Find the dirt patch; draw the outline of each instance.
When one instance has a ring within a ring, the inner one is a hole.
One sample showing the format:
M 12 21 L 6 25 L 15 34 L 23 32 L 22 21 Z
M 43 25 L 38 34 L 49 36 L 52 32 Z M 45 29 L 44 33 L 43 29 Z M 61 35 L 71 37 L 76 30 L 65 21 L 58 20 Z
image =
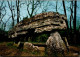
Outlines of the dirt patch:
M 79 47 L 71 46 L 69 48 L 71 52 L 79 53 L 80 52 L 80 48 Z
M 17 49 L 10 48 L 5 45 L 0 45 L 0 56 L 12 56 L 17 55 L 19 50 Z

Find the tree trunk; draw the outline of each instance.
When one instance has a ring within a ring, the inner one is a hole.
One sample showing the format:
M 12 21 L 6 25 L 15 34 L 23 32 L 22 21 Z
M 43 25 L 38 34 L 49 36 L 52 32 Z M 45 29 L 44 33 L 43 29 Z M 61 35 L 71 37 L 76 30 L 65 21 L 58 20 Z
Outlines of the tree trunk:
M 58 1 L 56 1 L 56 13 L 57 11 L 57 5 Z
M 16 4 L 17 10 L 17 24 L 19 22 L 20 12 L 19 5 L 20 1 L 18 0 L 19 1 L 16 0 Z
M 74 8 L 74 18 L 73 22 L 74 28 L 74 32 L 76 35 L 76 13 L 77 5 L 77 1 L 75 1 Z
M 14 24 L 15 20 L 14 22 L 14 16 L 15 18 L 13 11 L 13 5 L 11 0 L 11 2 L 7 1 L 8 3 L 9 8 L 11 12 L 12 22 L 12 27 L 13 27 L 15 23 Z M 10 5 L 10 3 L 11 3 L 11 4 Z
M 64 12 L 67 17 L 65 5 L 65 1 L 63 0 L 62 2 L 63 4 Z
M 72 34 L 72 26 L 71 22 L 72 24 L 73 14 L 73 1 L 71 1 L 70 9 L 71 11 L 70 22 L 70 31 L 71 33 L 69 34 Z
M 74 6 L 74 18 L 73 22 L 74 28 L 74 37 L 73 40 L 75 45 L 77 43 L 77 39 L 75 38 L 77 38 L 76 34 L 77 36 L 76 31 L 76 16 L 77 12 L 76 14 L 77 5 L 77 1 L 75 1 Z
M 67 16 L 66 11 L 65 2 L 66 1 L 62 0 L 64 10 L 65 16 Z M 66 19 L 67 29 L 69 33 L 69 29 L 68 22 Z M 68 36 L 68 35 L 67 34 L 67 36 Z

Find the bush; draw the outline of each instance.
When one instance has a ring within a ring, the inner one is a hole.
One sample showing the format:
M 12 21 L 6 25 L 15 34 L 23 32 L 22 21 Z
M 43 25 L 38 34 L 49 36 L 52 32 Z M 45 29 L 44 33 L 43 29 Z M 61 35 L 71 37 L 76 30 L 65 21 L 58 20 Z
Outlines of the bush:
M 9 42 L 8 44 L 7 42 L 7 46 L 13 46 L 13 42 Z
M 8 37 L 8 32 L 1 29 L 0 30 L 0 42 L 5 41 L 7 41 Z
M 38 36 L 37 35 L 36 40 L 38 42 L 46 42 L 46 41 L 48 38 L 48 34 L 42 34 Z

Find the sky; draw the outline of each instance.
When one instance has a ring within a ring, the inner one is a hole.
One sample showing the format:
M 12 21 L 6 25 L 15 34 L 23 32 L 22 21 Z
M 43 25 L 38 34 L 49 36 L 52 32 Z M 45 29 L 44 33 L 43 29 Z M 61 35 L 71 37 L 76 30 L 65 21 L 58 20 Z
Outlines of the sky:
M 51 1 L 53 0 L 47 1 L 49 0 L 45 1 L 46 2 L 42 3 L 41 7 L 38 7 L 36 10 L 38 11 L 33 15 L 37 14 L 42 13 L 42 9 L 46 9 L 46 13 L 47 12 L 51 11 L 56 12 L 56 8 L 55 10 L 56 5 L 56 1 Z M 24 4 L 22 4 L 20 8 L 20 20 L 24 20 L 22 19 L 27 16 L 29 17 L 27 10 L 27 6 Z M 11 13 L 9 8 L 8 5 L 7 1 L 5 0 L 6 9 L 6 13 L 7 12 L 5 17 L 4 17 L 3 21 L 6 22 L 9 17 L 10 15 L 11 17 Z M 77 10 L 77 21 L 76 24 L 77 22 L 77 27 L 79 27 L 80 23 L 80 1 L 78 1 L 77 4 L 78 5 Z M 65 1 L 66 9 L 67 13 L 68 25 L 69 23 L 70 15 L 70 11 L 69 6 L 70 8 L 70 2 L 69 1 Z M 58 7 L 57 6 L 58 11 L 60 14 L 64 14 L 64 9 L 63 8 L 62 1 L 58 1 L 57 5 Z M 7 30 L 11 29 L 11 26 L 10 28 L 12 21 L 12 19 L 10 19 L 7 24 L 6 29 Z M 16 1 L 11 1 L 13 2 L 13 5 L 17 4 L 14 2 Z M 15 26 L 17 22 L 16 21 L 16 15 L 15 18 Z M 31 11 L 31 6 L 30 4 L 29 11 Z M 15 10 L 15 14 L 16 12 L 16 7 L 14 8 Z M 20 2 L 22 3 L 26 2 L 24 1 Z M 1 2 L 1 1 L 0 0 L 0 2 Z M 48 4 L 48 2 L 49 2 L 49 3 Z M 4 13 L 4 12 L 3 11 L 3 13 Z

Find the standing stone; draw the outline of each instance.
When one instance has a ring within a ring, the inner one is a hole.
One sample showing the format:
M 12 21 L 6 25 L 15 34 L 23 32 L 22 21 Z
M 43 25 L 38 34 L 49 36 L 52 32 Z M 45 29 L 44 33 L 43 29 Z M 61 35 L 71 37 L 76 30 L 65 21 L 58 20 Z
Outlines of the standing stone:
M 62 51 L 66 50 L 66 48 L 65 44 L 62 39 L 59 33 L 57 32 L 53 33 L 51 33 L 49 38 L 48 39 L 46 43 L 47 47 L 48 49 L 49 47 L 50 52 L 58 51 L 62 52 Z

